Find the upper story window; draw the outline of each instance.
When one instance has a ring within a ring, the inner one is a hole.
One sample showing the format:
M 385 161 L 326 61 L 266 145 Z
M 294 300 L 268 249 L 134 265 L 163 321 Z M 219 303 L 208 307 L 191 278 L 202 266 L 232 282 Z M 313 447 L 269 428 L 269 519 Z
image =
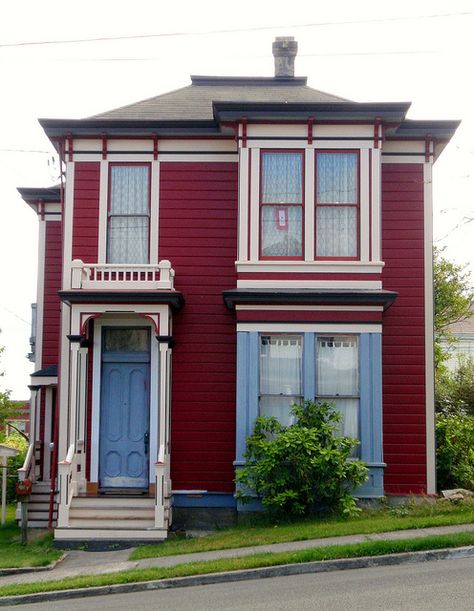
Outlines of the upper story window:
M 135 164 L 131 165 L 117 164 L 111 164 L 109 180 L 109 203 L 107 241 L 107 263 L 114 263 L 137 264 L 149 262 L 150 189 L 150 164 Z
M 316 246 L 316 257 L 326 259 L 356 259 L 358 255 L 359 232 L 358 228 L 359 210 L 359 164 L 357 152 L 318 152 L 316 154 Z
M 261 183 L 260 194 L 261 242 L 260 253 L 262 258 L 303 258 L 303 153 L 299 151 L 263 151 L 261 159 Z

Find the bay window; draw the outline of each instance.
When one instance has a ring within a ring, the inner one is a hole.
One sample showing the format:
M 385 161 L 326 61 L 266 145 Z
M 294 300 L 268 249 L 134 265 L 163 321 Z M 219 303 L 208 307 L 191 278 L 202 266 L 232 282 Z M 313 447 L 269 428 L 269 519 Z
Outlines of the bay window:
M 254 432 L 255 419 L 260 415 L 274 416 L 284 425 L 293 424 L 290 412 L 292 404 L 310 400 L 331 402 L 342 415 L 340 430 L 341 434 L 358 439 L 360 443 L 351 454 L 366 462 L 370 471 L 370 478 L 357 492 L 362 496 L 381 496 L 383 492 L 383 472 L 384 468 L 382 444 L 382 344 L 380 331 L 346 332 L 311 330 L 295 323 L 294 330 L 275 331 L 237 330 L 237 388 L 236 469 L 244 465 L 247 438 Z
M 111 164 L 109 178 L 109 203 L 107 237 L 107 263 L 137 264 L 149 262 L 150 186 L 150 164 L 135 164 L 131 165 L 117 164 Z
M 263 151 L 261 157 L 261 170 L 260 201 L 261 243 L 260 250 L 262 258 L 303 258 L 303 152 L 299 151 L 282 152 L 278 151 Z
M 316 159 L 316 258 L 339 258 L 350 259 L 357 258 L 358 252 L 359 182 L 358 152 L 321 152 L 317 151 Z

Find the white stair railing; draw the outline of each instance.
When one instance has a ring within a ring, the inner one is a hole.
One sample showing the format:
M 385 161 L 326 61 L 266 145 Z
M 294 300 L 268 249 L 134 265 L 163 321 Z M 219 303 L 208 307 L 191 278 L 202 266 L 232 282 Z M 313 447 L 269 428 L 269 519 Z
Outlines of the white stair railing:
M 162 444 L 159 449 L 158 458 L 155 464 L 155 481 L 156 485 L 155 496 L 155 528 L 168 528 L 171 524 L 171 510 L 170 506 L 171 502 L 171 488 L 168 471 L 168 462 L 165 455 L 164 445 Z
M 71 503 L 73 498 L 77 493 L 77 482 L 75 481 L 76 467 L 76 461 L 75 444 L 70 444 L 66 458 L 58 464 L 58 474 L 59 496 L 58 514 L 57 527 L 67 527 L 69 524 L 69 512 Z
M 26 479 L 30 479 L 33 483 L 35 480 L 35 448 L 36 444 L 33 440 L 29 445 L 25 459 L 22 467 L 17 470 L 19 480 L 23 481 Z

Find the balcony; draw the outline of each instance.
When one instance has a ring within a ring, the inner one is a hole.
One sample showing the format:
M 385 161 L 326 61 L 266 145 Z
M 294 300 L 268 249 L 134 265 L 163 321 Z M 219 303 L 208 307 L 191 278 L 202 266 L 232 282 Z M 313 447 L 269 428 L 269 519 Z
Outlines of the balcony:
M 174 271 L 171 267 L 170 261 L 166 260 L 161 261 L 157 264 L 92 264 L 86 263 L 76 258 L 72 263 L 71 270 L 71 289 L 100 290 L 173 290 Z

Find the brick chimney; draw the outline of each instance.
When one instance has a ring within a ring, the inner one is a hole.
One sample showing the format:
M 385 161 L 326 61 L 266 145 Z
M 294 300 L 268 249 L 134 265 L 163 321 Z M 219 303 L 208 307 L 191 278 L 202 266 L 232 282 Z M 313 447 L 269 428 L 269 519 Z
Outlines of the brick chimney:
M 272 50 L 275 60 L 275 78 L 290 78 L 294 77 L 294 61 L 297 54 L 298 44 L 293 37 L 276 37 L 272 45 Z

